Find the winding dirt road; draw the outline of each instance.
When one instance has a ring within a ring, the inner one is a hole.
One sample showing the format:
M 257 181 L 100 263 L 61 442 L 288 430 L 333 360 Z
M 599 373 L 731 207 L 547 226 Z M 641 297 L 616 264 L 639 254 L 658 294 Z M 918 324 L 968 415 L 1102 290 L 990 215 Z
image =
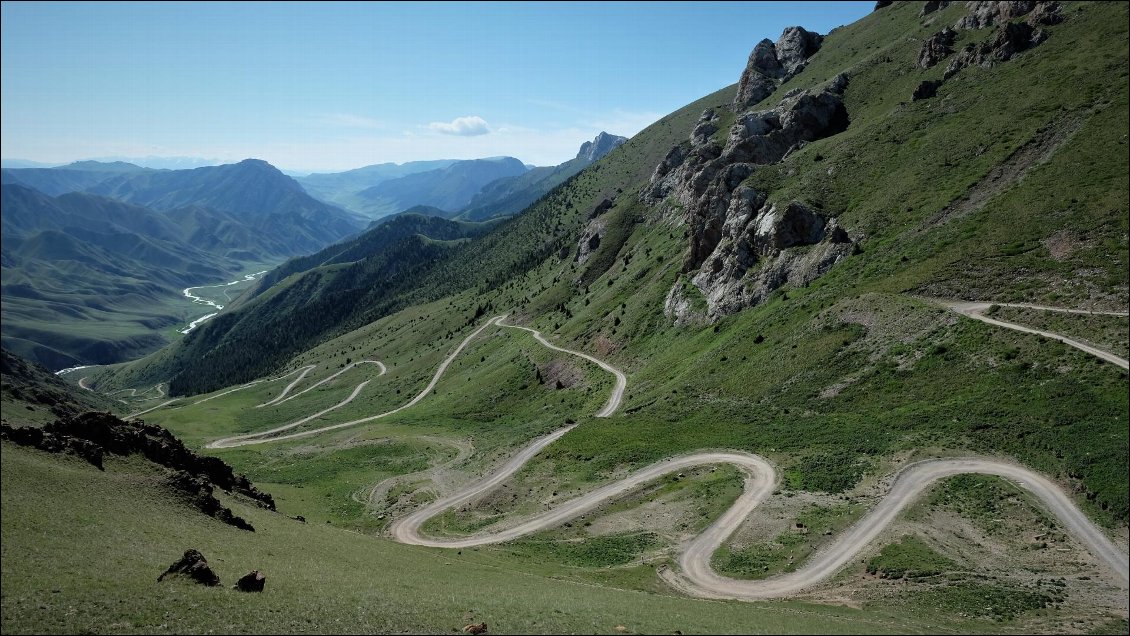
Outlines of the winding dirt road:
M 608 401 L 602 409 L 596 413 L 594 417 L 608 417 L 618 409 L 622 401 L 627 382 L 626 376 L 622 372 L 603 361 L 582 352 L 572 350 L 559 347 L 547 341 L 540 332 L 531 328 L 514 325 L 509 325 L 502 322 L 505 316 L 501 316 L 493 320 L 500 326 L 522 330 L 532 333 L 537 341 L 549 349 L 577 356 L 596 364 L 606 371 L 614 375 L 615 379 L 615 384 Z
M 1127 312 L 1079 310 L 1019 303 L 965 302 L 941 301 L 945 306 L 965 316 L 993 325 L 1037 335 L 1056 340 L 1112 363 L 1124 369 L 1130 369 L 1130 361 L 1114 354 L 1056 333 L 1037 329 L 988 317 L 984 313 L 993 305 L 1009 307 L 1032 309 L 1065 313 L 1094 315 L 1129 316 Z
M 1007 478 L 1033 494 L 1099 561 L 1109 567 L 1119 585 L 1130 589 L 1130 568 L 1126 552 L 1111 541 L 1052 480 L 1016 464 L 981 458 L 927 460 L 905 467 L 894 476 L 889 492 L 869 513 L 794 572 L 756 581 L 727 578 L 714 571 L 710 564 L 712 555 L 774 490 L 780 477 L 767 459 L 754 454 L 734 451 L 703 452 L 665 459 L 498 532 L 486 531 L 458 538 L 437 538 L 421 535 L 421 527 L 434 516 L 491 492 L 520 470 L 540 452 L 576 427 L 576 423 L 534 440 L 489 475 L 392 523 L 389 530 L 394 539 L 405 544 L 445 548 L 464 548 L 504 542 L 559 525 L 666 474 L 702 465 L 733 464 L 746 474 L 744 492 L 718 520 L 683 547 L 677 571 L 665 570 L 660 576 L 688 594 L 711 598 L 753 600 L 791 596 L 829 578 L 867 547 L 903 511 L 937 481 L 960 474 L 977 473 Z M 361 383 L 347 400 L 332 408 L 299 421 L 267 431 L 214 441 L 209 448 L 222 448 L 292 439 L 359 424 L 385 417 L 416 404 L 433 389 L 454 358 L 477 336 L 493 325 L 530 331 L 543 346 L 589 360 L 614 375 L 617 380 L 609 400 L 595 416 L 608 417 L 620 407 L 627 382 L 623 372 L 587 354 L 552 345 L 537 330 L 502 323 L 505 316 L 493 317 L 471 334 L 440 364 L 428 385 L 415 398 L 394 410 L 353 421 L 289 435 L 270 437 L 350 402 L 368 381 Z M 1062 336 L 977 316 L 991 304 L 953 309 L 1000 326 L 1060 339 Z M 1103 352 L 1082 349 L 1107 360 Z
M 304 394 L 322 385 L 335 379 L 344 373 L 359 365 L 366 364 L 375 364 L 379 366 L 381 372 L 377 375 L 383 375 L 388 371 L 382 362 L 374 360 L 360 360 L 349 364 L 340 370 L 305 389 L 287 397 L 287 395 L 291 389 L 301 381 L 309 371 L 313 369 L 314 365 L 307 366 L 302 374 L 283 390 L 281 394 L 274 399 L 256 406 L 259 408 L 282 403 L 288 401 Z
M 315 365 L 307 365 L 291 371 L 283 375 L 268 379 L 261 379 L 252 381 L 228 390 L 202 399 L 194 402 L 193 405 L 197 405 L 263 383 L 278 381 L 296 373 L 301 372 L 301 376 L 306 376 L 304 375 L 317 366 Z M 293 383 L 282 392 L 284 397 L 289 389 L 295 383 Z
M 361 383 L 348 398 L 337 405 L 301 420 L 266 431 L 216 440 L 208 444 L 206 448 L 227 448 L 300 438 L 362 424 L 389 416 L 415 405 L 425 397 L 436 385 L 451 363 L 473 339 L 489 327 L 501 321 L 505 316 L 498 316 L 492 318 L 464 339 L 451 354 L 441 362 L 432 378 L 422 391 L 405 404 L 392 410 L 365 418 L 282 436 L 273 435 L 291 429 L 347 404 L 353 400 L 368 381 Z M 385 366 L 381 364 L 381 374 L 385 373 Z
M 400 484 L 429 480 L 438 485 L 444 473 L 454 467 L 461 464 L 471 457 L 474 451 L 474 445 L 468 440 L 421 435 L 413 437 L 435 444 L 454 447 L 457 451 L 456 456 L 448 460 L 419 471 L 394 476 L 383 480 L 372 486 L 368 493 L 363 496 L 356 493 L 353 500 L 371 506 L 377 506 L 379 501 L 384 498 L 391 489 Z

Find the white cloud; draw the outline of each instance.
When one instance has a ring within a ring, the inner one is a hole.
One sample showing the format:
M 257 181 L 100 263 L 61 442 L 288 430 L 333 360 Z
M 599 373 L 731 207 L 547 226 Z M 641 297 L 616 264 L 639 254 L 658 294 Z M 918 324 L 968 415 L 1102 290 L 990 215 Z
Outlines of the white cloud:
M 464 117 L 458 117 L 449 123 L 439 122 L 433 122 L 428 125 L 429 129 L 443 134 L 461 136 L 475 136 L 489 134 L 491 130 L 486 121 L 477 116 L 468 116 Z

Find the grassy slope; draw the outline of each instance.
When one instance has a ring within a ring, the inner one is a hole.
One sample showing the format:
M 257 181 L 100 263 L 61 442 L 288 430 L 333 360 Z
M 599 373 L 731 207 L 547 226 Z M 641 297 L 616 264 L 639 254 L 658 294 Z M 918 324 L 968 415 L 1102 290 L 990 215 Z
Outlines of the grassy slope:
M 111 460 L 105 473 L 79 461 L 63 459 L 3 444 L 3 460 L 3 628 L 5 633 L 111 631 L 117 633 L 186 633 L 220 629 L 233 633 L 265 631 L 359 633 L 406 631 L 418 633 L 450 632 L 470 622 L 487 621 L 492 633 L 611 631 L 619 624 L 644 633 L 686 629 L 715 633 L 920 632 L 929 628 L 913 620 L 891 616 L 863 616 L 860 611 L 792 603 L 748 604 L 706 602 L 560 581 L 482 564 L 455 555 L 378 541 L 324 524 L 304 524 L 230 500 L 236 513 L 249 519 L 258 530 L 250 533 L 231 528 L 171 500 L 159 487 L 160 476 L 140 460 Z M 189 546 L 203 551 L 225 586 L 209 588 L 172 580 L 157 584 L 155 578 Z M 251 569 L 262 569 L 268 577 L 264 594 L 246 595 L 226 587 Z M 42 507 L 39 497 L 50 491 L 55 505 Z
M 630 374 L 624 412 L 607 420 L 588 419 L 549 449 L 515 483 L 543 481 L 576 489 L 672 453 L 711 447 L 742 448 L 768 455 L 785 470 L 788 489 L 840 492 L 889 471 L 890 458 L 980 453 L 1009 456 L 1064 480 L 1100 522 L 1124 532 L 1127 513 L 1127 375 L 1063 345 L 961 319 L 903 292 L 968 294 L 979 299 L 1033 300 L 1066 305 L 1126 298 L 1126 137 L 1108 131 L 1126 131 L 1125 6 L 1067 5 L 1067 20 L 1038 50 L 991 70 L 968 69 L 945 85 L 937 99 L 902 106 L 916 82 L 937 73 L 911 70 L 919 39 L 956 20 L 962 5 L 951 6 L 933 26 L 917 27 L 916 7 L 896 5 L 831 34 L 823 51 L 792 84 L 814 84 L 845 68 L 856 69 L 847 97 L 853 127 L 753 174 L 751 182 L 774 196 L 819 202 L 865 238 L 862 251 L 808 288 L 778 293 L 768 303 L 707 327 L 674 328 L 660 311 L 685 249 L 683 230 L 637 204 L 634 192 L 672 143 L 687 135 L 699 111 L 727 103 L 733 88 L 712 95 L 662 120 L 526 213 L 475 244 L 484 271 L 501 273 L 528 253 L 498 249 L 516 237 L 567 244 L 592 205 L 620 190 L 601 249 L 581 268 L 568 256 L 535 261 L 526 276 L 497 279 L 498 289 L 467 293 L 395 314 L 295 358 L 292 367 L 312 360 L 331 367 L 364 353 L 395 363 L 388 376 L 372 383 L 373 399 L 329 416 L 335 421 L 395 404 L 423 384 L 437 361 L 471 328 L 475 307 L 486 300 L 545 330 L 551 339 L 609 357 Z M 416 431 L 485 437 L 474 466 L 600 402 L 597 394 L 572 398 L 530 420 L 522 411 L 552 404 L 528 385 L 530 366 L 512 365 L 517 344 L 470 350 L 460 373 L 406 417 L 371 428 L 367 436 L 396 438 Z M 1081 121 L 1075 136 L 1044 166 L 1036 167 L 1022 183 L 991 198 L 985 209 L 928 230 L 920 227 L 1050 122 Z M 260 429 L 316 403 L 293 400 L 271 415 L 238 408 L 258 402 L 248 396 L 204 414 L 161 415 L 162 422 L 198 442 L 229 432 Z M 227 459 L 268 479 L 284 450 L 255 448 L 228 453 Z M 1078 232 L 1080 248 L 1056 258 L 1042 241 L 1059 232 Z M 406 438 L 389 453 L 431 461 L 435 453 Z M 335 456 L 311 450 L 306 474 L 320 474 Z M 335 512 L 325 503 L 318 513 L 336 522 L 362 518 L 358 509 Z M 343 494 L 333 478 L 318 478 L 316 492 L 326 499 Z M 311 509 L 314 498 L 294 491 L 279 498 Z M 330 389 L 316 404 L 333 404 L 351 385 Z M 350 440 L 345 433 L 310 443 L 324 449 Z M 1005 119 L 997 114 L 1004 102 L 1022 105 Z M 499 511 L 524 509 L 520 502 L 497 502 Z M 500 556 L 509 566 L 527 570 L 531 564 Z M 415 469 L 407 462 L 373 472 Z M 461 282 L 472 274 L 440 270 Z

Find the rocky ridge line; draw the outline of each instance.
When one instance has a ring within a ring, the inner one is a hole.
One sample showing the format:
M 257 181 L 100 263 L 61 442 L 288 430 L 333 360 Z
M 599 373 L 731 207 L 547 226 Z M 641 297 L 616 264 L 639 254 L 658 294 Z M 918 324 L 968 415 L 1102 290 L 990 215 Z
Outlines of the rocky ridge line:
M 676 211 L 689 227 L 690 248 L 682 269 L 706 300 L 706 312 L 697 312 L 682 278 L 676 282 L 665 300 L 665 312 L 679 324 L 700 321 L 712 321 L 763 301 L 771 292 L 785 284 L 805 285 L 853 252 L 855 245 L 836 219 L 797 201 L 783 203 L 769 202 L 768 194 L 743 184 L 758 165 L 774 164 L 808 143 L 844 131 L 850 122 L 842 97 L 850 79 L 842 73 L 823 85 L 812 89 L 789 91 L 773 109 L 739 113 L 723 144 L 714 140 L 721 118 L 712 108 L 702 113 L 688 141 L 673 147 L 657 166 L 648 185 L 640 194 L 643 203 Z M 798 27 L 788 29 L 781 39 L 794 44 L 769 48 L 766 40 L 758 44 L 750 58 L 752 66 L 772 69 L 771 60 L 789 77 L 804 68 L 814 35 Z M 744 80 L 734 103 L 745 103 Z
M 109 413 L 90 412 L 76 417 L 58 420 L 43 427 L 13 427 L 6 423 L 0 424 L 0 437 L 23 446 L 28 446 L 55 453 L 63 452 L 75 455 L 103 470 L 103 454 L 125 456 L 141 454 L 154 463 L 175 470 L 167 482 L 171 488 L 187 495 L 194 506 L 206 514 L 241 529 L 253 531 L 253 526 L 222 505 L 213 493 L 216 486 L 227 492 L 246 496 L 265 509 L 276 511 L 275 504 L 270 494 L 258 490 L 246 476 L 235 473 L 231 467 L 217 457 L 201 456 L 191 451 L 178 439 L 162 427 L 141 422 L 126 422 Z

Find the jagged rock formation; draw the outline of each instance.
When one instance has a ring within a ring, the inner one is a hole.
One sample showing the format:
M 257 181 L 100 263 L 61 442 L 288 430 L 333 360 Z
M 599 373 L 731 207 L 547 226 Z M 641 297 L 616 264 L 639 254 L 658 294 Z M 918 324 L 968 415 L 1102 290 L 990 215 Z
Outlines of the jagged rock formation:
M 924 41 L 918 57 L 918 66 L 927 70 L 952 54 L 959 30 L 978 29 L 998 25 L 997 29 L 987 40 L 967 45 L 949 62 L 942 79 L 947 80 L 963 69 L 972 66 L 988 68 L 1009 60 L 1019 53 L 1039 45 L 1048 37 L 1047 31 L 1039 27 L 1060 23 L 1063 19 L 1058 2 L 1022 1 L 1003 1 L 997 2 L 977 0 L 965 3 L 969 12 L 951 28 L 947 27 Z M 915 101 L 934 96 L 940 84 L 924 82 L 915 91 L 911 99 Z M 1012 22 L 1014 18 L 1029 16 L 1024 22 Z M 933 4 L 928 2 L 922 14 L 927 14 L 926 8 Z M 938 10 L 948 3 L 939 3 Z
M 155 463 L 177 471 L 169 480 L 169 485 L 178 491 L 190 495 L 191 502 L 203 512 L 236 527 L 253 531 L 252 526 L 220 504 L 213 494 L 213 484 L 230 493 L 237 493 L 250 498 L 266 509 L 274 511 L 275 505 L 272 496 L 259 490 L 244 476 L 233 473 L 233 469 L 219 458 L 199 455 L 187 449 L 181 441 L 161 427 L 140 422 L 126 422 L 108 413 L 89 412 L 76 417 L 59 420 L 42 428 L 0 425 L 0 437 L 21 445 L 33 447 L 50 452 L 65 452 L 79 456 L 98 468 L 103 468 L 103 457 L 106 453 L 123 456 L 141 454 Z
M 219 500 L 215 497 L 213 485 L 201 477 L 194 476 L 184 471 L 178 471 L 168 478 L 167 482 L 172 489 L 187 496 L 189 503 L 202 512 L 227 524 L 245 530 L 254 532 L 254 527 L 244 519 L 234 514 L 231 509 L 223 506 Z
M 220 579 L 211 569 L 201 552 L 193 548 L 185 551 L 182 558 L 170 565 L 168 569 L 158 577 L 157 581 L 162 582 L 166 576 L 175 575 L 184 575 L 199 583 L 210 586 L 219 585 Z
M 928 69 L 934 66 L 943 59 L 953 53 L 952 47 L 956 40 L 957 33 L 954 29 L 947 27 L 925 40 L 920 51 L 917 64 L 921 69 Z
M 943 76 L 948 79 L 964 68 L 977 65 L 987 68 L 1009 60 L 1017 54 L 1038 45 L 1046 39 L 1047 35 L 1042 29 L 1037 29 L 1027 23 L 1006 23 L 995 32 L 991 38 L 979 44 L 969 44 L 950 62 Z
M 702 269 L 690 279 L 706 299 L 705 319 L 714 319 L 763 300 L 768 294 L 785 283 L 805 284 L 851 253 L 854 245 L 837 222 L 795 201 L 782 206 L 767 202 L 767 195 L 742 184 L 756 166 L 777 162 L 804 144 L 843 131 L 849 123 L 842 97 L 849 79 L 842 73 L 821 88 L 790 93 L 773 109 L 742 114 L 730 129 L 724 147 L 711 140 L 719 119 L 713 109 L 703 112 L 691 135 L 690 143 L 674 146 L 656 168 L 649 185 L 640 195 L 645 202 L 655 204 L 666 200 L 669 209 L 680 209 L 689 228 L 690 248 L 683 267 L 684 273 Z M 699 318 L 679 280 L 668 295 L 665 308 L 681 324 Z M 800 252 L 792 248 L 818 244 L 817 248 Z M 795 63 L 799 49 L 792 48 L 789 64 Z
M 614 200 L 606 197 L 594 207 L 588 216 L 589 222 L 583 231 L 578 241 L 578 245 L 574 261 L 583 265 L 588 259 L 599 247 L 607 226 L 607 219 L 600 217 L 614 206 Z
M 717 245 L 691 280 L 704 295 L 707 305 L 706 318 L 714 319 L 763 302 L 773 291 L 784 285 L 803 286 L 816 279 L 852 253 L 854 244 L 835 218 L 826 216 L 799 202 L 793 201 L 782 205 L 766 203 L 765 195 L 747 186 L 741 186 L 732 199 Z
M 3 422 L 0 426 L 0 439 L 9 440 L 18 445 L 31 447 L 51 453 L 64 453 L 73 455 L 81 458 L 100 469 L 103 469 L 103 449 L 98 445 L 83 439 L 78 439 L 64 435 L 58 435 L 43 428 L 33 427 L 13 427 Z
M 746 68 L 741 77 L 733 105 L 736 111 L 741 111 L 761 101 L 770 95 L 777 86 L 803 70 L 809 58 L 818 51 L 823 40 L 823 36 L 798 26 L 786 28 L 776 43 L 766 39 L 758 43 L 750 54 Z
M 576 158 L 585 160 L 590 163 L 594 162 L 605 156 L 609 152 L 625 142 L 627 138 L 622 136 L 612 135 L 602 131 L 590 142 L 584 142 L 580 148 Z
M 997 25 L 1003 25 L 1016 18 L 1031 14 L 1030 19 L 1037 23 L 1046 25 L 1055 24 L 1061 21 L 1058 2 L 1045 2 L 1029 0 L 997 1 L 976 0 L 967 3 L 969 12 L 959 20 L 955 27 L 959 29 L 977 29 Z

